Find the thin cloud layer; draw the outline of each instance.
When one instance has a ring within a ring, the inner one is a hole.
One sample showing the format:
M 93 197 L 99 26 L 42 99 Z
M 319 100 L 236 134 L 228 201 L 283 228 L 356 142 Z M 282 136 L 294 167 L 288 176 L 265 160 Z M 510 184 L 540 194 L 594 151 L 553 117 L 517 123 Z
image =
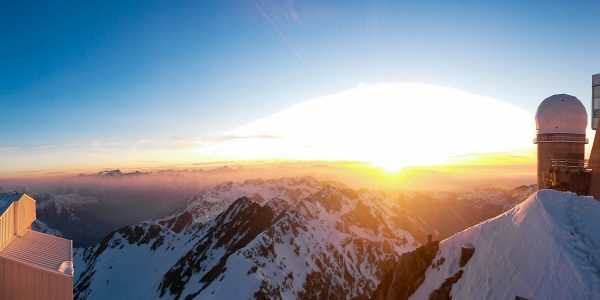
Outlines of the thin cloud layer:
M 286 159 L 366 161 L 390 169 L 412 166 L 446 164 L 460 156 L 476 153 L 509 152 L 518 149 L 531 148 L 531 138 L 534 132 L 533 117 L 530 113 L 499 100 L 445 87 L 422 84 L 378 84 L 360 86 L 351 90 L 304 102 L 287 109 L 227 132 L 228 136 L 247 137 L 220 141 L 200 149 L 201 154 L 231 159 Z M 265 135 L 279 137 L 275 139 L 264 139 Z

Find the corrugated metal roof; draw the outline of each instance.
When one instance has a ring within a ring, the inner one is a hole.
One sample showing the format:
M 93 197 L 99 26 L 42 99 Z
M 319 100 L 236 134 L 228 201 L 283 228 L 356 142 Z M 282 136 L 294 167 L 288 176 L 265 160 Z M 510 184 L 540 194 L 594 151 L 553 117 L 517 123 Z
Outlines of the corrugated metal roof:
M 0 193 L 0 215 L 14 202 L 18 200 L 25 194 L 22 193 L 12 192 L 10 193 Z
M 0 251 L 0 256 L 36 267 L 63 274 L 73 276 L 72 269 L 65 273 L 58 271 L 64 261 L 72 263 L 72 244 L 70 240 L 65 239 L 31 230 L 27 230 L 24 236 L 15 238 L 4 250 Z

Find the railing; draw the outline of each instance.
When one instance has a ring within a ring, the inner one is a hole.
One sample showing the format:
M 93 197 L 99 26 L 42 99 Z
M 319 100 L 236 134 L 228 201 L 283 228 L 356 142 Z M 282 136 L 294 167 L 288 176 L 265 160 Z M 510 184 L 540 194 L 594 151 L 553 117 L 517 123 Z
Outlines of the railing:
M 586 160 L 582 160 L 562 159 L 551 159 L 551 167 L 561 169 L 561 168 L 572 169 L 586 169 L 588 166 L 588 161 Z
M 534 144 L 550 142 L 557 142 L 578 143 L 583 143 L 587 144 L 589 143 L 589 139 L 584 136 L 580 136 L 558 135 L 552 135 L 548 136 L 544 135 L 540 135 L 533 139 Z

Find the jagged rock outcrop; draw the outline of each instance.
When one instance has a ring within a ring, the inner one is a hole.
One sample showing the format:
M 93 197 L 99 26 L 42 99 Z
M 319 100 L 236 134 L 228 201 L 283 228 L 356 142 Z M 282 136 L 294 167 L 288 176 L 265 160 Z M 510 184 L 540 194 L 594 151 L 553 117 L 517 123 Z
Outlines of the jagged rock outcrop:
M 397 262 L 389 262 L 385 269 L 385 273 L 371 299 L 376 300 L 400 300 L 407 299 L 422 284 L 425 279 L 425 273 L 430 266 L 439 249 L 439 242 L 436 241 L 422 246 L 411 252 L 405 253 L 399 258 Z M 444 262 L 437 262 L 440 264 Z

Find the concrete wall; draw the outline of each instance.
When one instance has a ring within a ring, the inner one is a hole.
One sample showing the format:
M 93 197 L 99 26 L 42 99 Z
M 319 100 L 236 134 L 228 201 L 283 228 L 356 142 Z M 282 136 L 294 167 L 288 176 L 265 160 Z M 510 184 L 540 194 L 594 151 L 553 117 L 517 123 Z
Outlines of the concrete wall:
M 23 263 L 19 263 L 0 256 L 0 299 L 21 300 L 69 300 L 73 299 L 73 277 L 37 268 Z
M 549 168 L 551 167 L 551 159 L 557 159 L 584 160 L 585 150 L 585 144 L 581 143 L 553 142 L 542 142 L 538 144 L 537 160 L 538 170 L 538 189 L 544 188 L 545 184 L 545 177 Z

